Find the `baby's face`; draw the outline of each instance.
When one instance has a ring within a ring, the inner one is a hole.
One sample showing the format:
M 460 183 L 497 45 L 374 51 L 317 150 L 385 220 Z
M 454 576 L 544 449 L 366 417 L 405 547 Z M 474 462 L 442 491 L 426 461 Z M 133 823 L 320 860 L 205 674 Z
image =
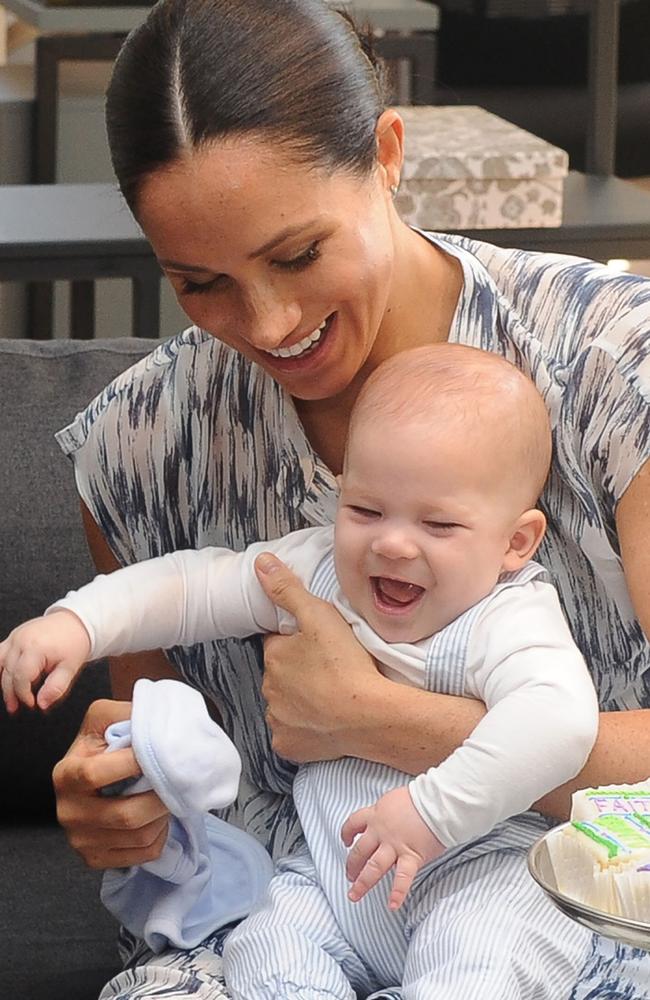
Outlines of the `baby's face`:
M 437 632 L 489 593 L 498 580 L 517 516 L 500 486 L 500 474 L 489 454 L 489 448 L 459 432 L 436 433 L 420 425 L 403 426 L 394 421 L 362 422 L 354 428 L 348 447 L 335 530 L 335 556 L 337 573 L 343 592 L 353 607 L 386 642 L 416 642 Z

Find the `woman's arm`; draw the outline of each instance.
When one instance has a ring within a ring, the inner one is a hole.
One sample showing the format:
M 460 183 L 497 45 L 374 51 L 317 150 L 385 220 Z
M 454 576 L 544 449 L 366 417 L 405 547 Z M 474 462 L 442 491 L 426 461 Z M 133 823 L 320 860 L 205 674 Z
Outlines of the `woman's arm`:
M 131 700 L 133 687 L 137 679 L 142 677 L 154 680 L 167 678 L 178 679 L 178 675 L 160 649 L 110 658 L 109 662 L 112 693 L 114 698 L 125 701 Z M 89 548 L 98 573 L 108 574 L 120 568 L 119 564 L 112 552 L 86 505 L 81 503 L 82 518 Z
M 585 767 L 575 779 L 544 798 L 538 805 L 540 810 L 559 818 L 566 818 L 570 811 L 570 796 L 576 789 L 607 784 L 645 780 L 650 776 L 650 708 L 606 713 L 601 713 L 599 736 Z M 616 516 L 617 530 L 626 580 L 634 609 L 646 637 L 650 637 L 650 460 L 642 468 L 633 480 L 618 504 Z

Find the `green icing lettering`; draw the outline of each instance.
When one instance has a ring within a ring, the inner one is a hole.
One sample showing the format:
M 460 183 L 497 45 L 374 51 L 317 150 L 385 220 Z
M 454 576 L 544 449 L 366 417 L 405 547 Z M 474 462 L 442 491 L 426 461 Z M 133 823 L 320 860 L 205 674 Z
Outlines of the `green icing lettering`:
M 638 790 L 634 791 L 613 788 L 615 789 L 592 789 L 586 790 L 586 797 L 590 798 L 594 797 L 603 798 L 619 797 L 624 798 L 650 798 L 650 791 L 646 790 Z
M 599 833 L 590 825 L 579 821 L 575 821 L 571 824 L 574 828 L 607 850 L 609 859 L 617 856 L 619 852 L 619 847 L 615 842 Z
M 598 824 L 620 841 L 622 846 L 631 850 L 639 848 L 650 848 L 650 829 L 647 835 L 644 830 L 639 828 L 633 821 L 639 814 L 632 816 L 622 816 L 607 814 L 599 818 Z

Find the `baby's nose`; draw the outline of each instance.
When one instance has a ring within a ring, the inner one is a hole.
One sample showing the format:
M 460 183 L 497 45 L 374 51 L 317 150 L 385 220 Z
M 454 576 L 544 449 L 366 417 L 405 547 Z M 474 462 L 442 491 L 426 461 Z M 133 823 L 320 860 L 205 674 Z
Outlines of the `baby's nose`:
M 376 554 L 392 560 L 416 558 L 419 552 L 418 546 L 407 531 L 403 529 L 389 529 L 381 532 L 377 535 L 372 544 L 372 551 Z

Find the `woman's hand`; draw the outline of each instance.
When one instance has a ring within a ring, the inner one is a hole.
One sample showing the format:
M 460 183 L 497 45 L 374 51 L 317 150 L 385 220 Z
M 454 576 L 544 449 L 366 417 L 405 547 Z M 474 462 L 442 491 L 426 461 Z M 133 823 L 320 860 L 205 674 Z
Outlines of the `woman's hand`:
M 67 754 L 54 768 L 53 781 L 57 799 L 57 815 L 71 845 L 91 868 L 102 869 L 138 865 L 159 858 L 167 838 L 169 812 L 153 791 L 125 797 L 102 797 L 99 789 L 141 774 L 131 748 L 107 753 L 104 732 L 110 724 L 130 718 L 131 703 L 102 700 L 93 703 L 87 712 L 78 735 Z
M 265 640 L 265 674 L 262 691 L 268 705 L 267 720 L 272 732 L 274 750 L 282 757 L 298 762 L 332 759 L 347 755 L 362 756 L 364 728 L 373 722 L 368 710 L 375 690 L 387 699 L 384 689 L 389 683 L 378 671 L 372 658 L 357 641 L 348 625 L 332 605 L 311 595 L 293 573 L 276 557 L 266 553 L 256 559 L 255 567 L 258 578 L 266 594 L 274 603 L 294 616 L 298 625 L 296 633 L 290 636 L 272 635 Z

